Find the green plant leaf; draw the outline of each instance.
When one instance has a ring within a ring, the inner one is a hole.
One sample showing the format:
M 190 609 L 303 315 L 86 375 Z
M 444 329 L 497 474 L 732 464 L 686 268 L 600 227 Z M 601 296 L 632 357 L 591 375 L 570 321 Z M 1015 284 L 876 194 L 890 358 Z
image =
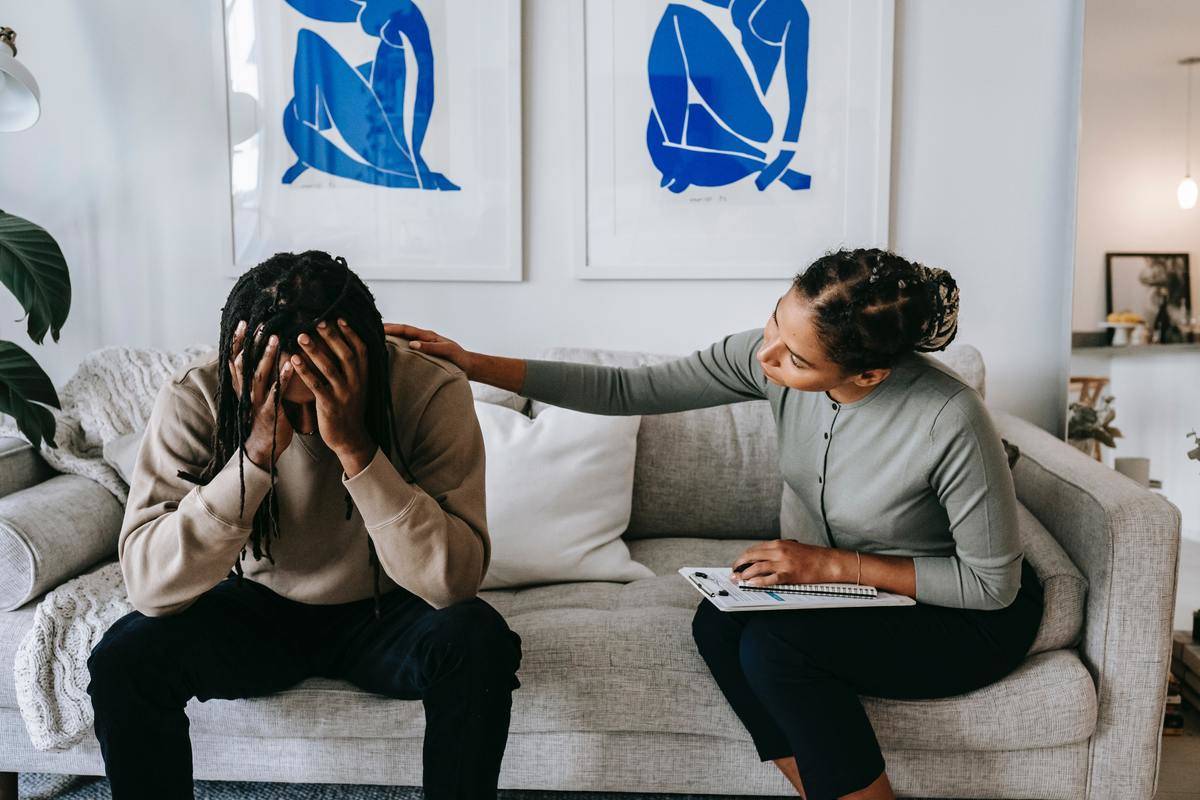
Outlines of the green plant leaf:
M 50 234 L 39 226 L 22 218 L 0 211 L 0 280 L 13 294 L 23 307 L 28 318 L 27 331 L 31 341 L 41 345 L 48 330 L 55 342 L 59 341 L 60 331 L 69 313 L 71 301 L 71 288 L 68 266 L 58 244 Z
M 11 415 L 22 433 L 35 447 L 39 447 L 43 439 L 52 447 L 57 447 L 55 440 L 56 422 L 53 415 L 44 405 L 61 408 L 59 398 L 51 380 L 27 351 L 12 342 L 0 341 L 0 412 Z
M 1116 438 L 1124 436 L 1119 429 L 1113 426 L 1107 426 L 1106 429 L 1110 436 Z
M 1105 445 L 1111 448 L 1117 446 L 1112 436 L 1106 431 L 1102 429 L 1098 429 L 1095 434 L 1095 438 Z

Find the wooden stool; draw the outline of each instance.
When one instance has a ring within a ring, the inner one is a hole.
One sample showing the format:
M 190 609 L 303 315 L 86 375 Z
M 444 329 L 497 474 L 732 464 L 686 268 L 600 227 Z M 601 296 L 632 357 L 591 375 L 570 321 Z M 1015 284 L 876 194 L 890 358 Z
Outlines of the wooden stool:
M 1103 390 L 1109 382 L 1109 378 L 1101 376 L 1070 376 L 1069 381 L 1069 392 L 1079 391 L 1079 403 L 1095 408 Z

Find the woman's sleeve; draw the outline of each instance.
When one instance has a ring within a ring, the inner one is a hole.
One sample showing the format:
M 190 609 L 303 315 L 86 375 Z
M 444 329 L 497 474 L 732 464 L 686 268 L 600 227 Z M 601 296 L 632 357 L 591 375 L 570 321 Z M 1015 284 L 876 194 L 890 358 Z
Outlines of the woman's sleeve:
M 1002 442 L 978 393 L 965 387 L 948 400 L 937 415 L 930 432 L 932 463 L 929 482 L 947 513 L 955 547 L 954 556 L 926 556 L 914 558 L 916 577 L 916 600 L 929 604 L 996 611 L 1012 603 L 1020 586 L 1023 553 L 1018 530 L 1017 503 L 1014 484 Z
M 616 367 L 543 360 L 526 360 L 526 376 L 519 394 L 550 404 L 588 413 L 611 415 L 660 414 L 766 398 L 767 381 L 755 356 L 763 337 L 762 329 L 751 329 L 730 335 L 689 356 L 658 364 L 638 367 Z

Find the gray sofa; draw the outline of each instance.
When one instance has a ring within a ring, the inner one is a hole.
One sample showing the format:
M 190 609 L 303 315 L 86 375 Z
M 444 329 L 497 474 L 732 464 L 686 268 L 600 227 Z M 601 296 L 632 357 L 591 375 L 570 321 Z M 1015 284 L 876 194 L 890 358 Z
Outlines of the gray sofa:
M 626 536 L 634 556 L 659 576 L 627 584 L 579 583 L 483 593 L 523 638 L 522 688 L 517 690 L 501 786 L 526 789 L 788 795 L 792 791 L 773 767 L 759 764 L 748 737 L 710 677 L 691 640 L 690 620 L 700 596 L 674 574 L 685 563 L 728 563 L 751 539 L 776 537 L 781 490 L 774 427 L 765 401 L 645 417 L 640 428 L 631 521 Z M 893 784 L 903 796 L 1114 800 L 1151 797 L 1156 783 L 1181 520 L 1174 506 L 1025 421 L 996 413 L 1002 435 L 1022 450 L 1015 471 L 1025 549 L 1045 588 L 1047 611 L 1030 656 L 1014 674 L 991 686 L 963 696 L 921 702 L 863 699 L 883 746 Z M 196 778 L 203 779 L 419 785 L 423 720 L 422 704 L 371 695 L 339 681 L 311 679 L 271 697 L 189 704 Z M 0 772 L 104 773 L 94 736 L 67 752 L 45 753 L 31 748 L 14 696 L 11 654 L 31 622 L 38 597 L 0 618 Z M 117 501 L 79 476 L 55 476 L 27 444 L 9 439 L 0 449 L 0 503 L 42 503 L 50 496 L 64 519 L 121 519 Z M 661 361 L 670 355 L 552 348 L 540 357 L 629 366 Z M 973 348 L 957 346 L 946 352 L 947 360 L 982 391 L 982 364 Z M 0 537 L 0 558 L 30 558 Z

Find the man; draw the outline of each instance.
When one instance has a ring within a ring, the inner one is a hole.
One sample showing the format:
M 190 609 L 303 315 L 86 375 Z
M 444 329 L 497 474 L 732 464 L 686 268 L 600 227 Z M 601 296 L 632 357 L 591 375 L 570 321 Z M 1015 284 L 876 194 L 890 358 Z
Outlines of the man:
M 450 362 L 409 349 L 405 340 L 386 337 L 370 291 L 342 260 L 312 251 L 276 255 L 243 275 L 222 311 L 219 352 L 201 356 L 171 376 L 159 392 L 134 469 L 117 551 L 134 611 L 114 623 L 88 659 L 97 733 L 115 800 L 192 798 L 192 761 L 185 704 L 191 699 L 242 698 L 279 692 L 313 675 L 345 679 L 370 692 L 425 701 L 424 785 L 427 799 L 495 796 L 520 658 L 520 640 L 493 608 L 476 595 L 491 556 L 485 514 L 483 441 L 467 376 Z M 243 566 L 248 544 L 255 558 Z

